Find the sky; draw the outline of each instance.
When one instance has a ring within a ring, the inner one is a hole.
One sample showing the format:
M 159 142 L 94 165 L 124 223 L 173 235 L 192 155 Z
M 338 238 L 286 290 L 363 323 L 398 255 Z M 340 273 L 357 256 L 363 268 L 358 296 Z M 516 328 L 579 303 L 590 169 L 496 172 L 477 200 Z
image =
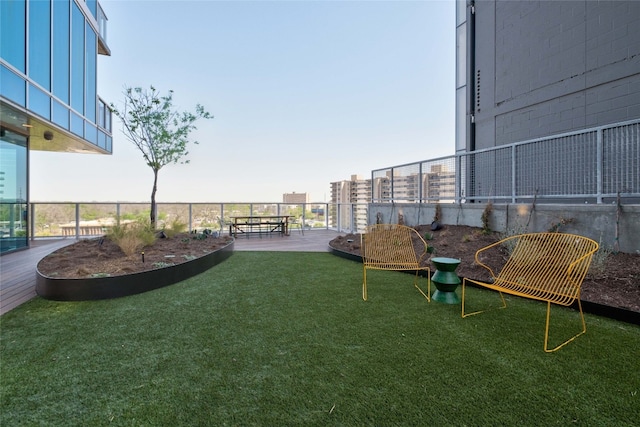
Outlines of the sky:
M 281 202 L 283 193 L 309 193 L 311 203 L 330 201 L 330 182 L 345 180 L 356 174 L 370 179 L 372 170 L 450 155 L 455 153 L 455 0 L 390 1 L 171 1 L 101 0 L 108 22 L 107 43 L 113 54 L 98 58 L 98 95 L 107 102 L 122 107 L 124 87 L 154 87 L 164 94 L 173 89 L 174 109 L 194 112 L 196 104 L 201 104 L 215 119 L 198 121 L 190 139 L 199 143 L 189 145 L 189 164 L 168 165 L 160 170 L 156 199 L 160 202 Z M 148 202 L 154 178 L 142 155 L 124 135 L 120 121 L 113 116 L 113 155 L 31 152 L 31 201 L 110 202 Z

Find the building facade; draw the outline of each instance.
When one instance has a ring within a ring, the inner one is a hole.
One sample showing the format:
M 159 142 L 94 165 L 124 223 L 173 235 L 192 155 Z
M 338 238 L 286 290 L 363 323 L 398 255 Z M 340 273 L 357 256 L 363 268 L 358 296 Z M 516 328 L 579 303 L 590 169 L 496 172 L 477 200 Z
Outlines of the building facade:
M 617 198 L 636 204 L 640 185 L 640 30 L 640 1 L 534 0 L 517 2 L 502 0 L 458 0 L 456 12 L 456 153 L 464 155 L 458 173 L 464 180 L 459 190 L 459 198 L 473 202 L 491 200 L 514 202 L 542 201 L 546 203 L 612 203 Z
M 518 2 L 501 0 L 458 0 L 456 14 L 456 152 L 469 152 L 528 140 L 640 119 L 640 1 L 561 0 L 557 1 L 532 0 Z
M 331 202 L 333 211 L 331 214 L 336 220 L 337 227 L 341 229 L 340 224 L 347 224 L 356 229 L 361 229 L 367 225 L 367 204 L 371 202 L 372 198 L 372 183 L 371 179 L 364 179 L 358 175 L 352 175 L 350 180 L 339 181 L 330 183 L 331 189 Z M 337 210 L 337 205 L 341 205 L 339 212 Z
M 294 192 L 290 193 L 284 193 L 283 196 L 283 203 L 288 204 L 304 204 L 309 203 L 309 197 L 308 193 L 299 193 Z
M 38 150 L 77 153 L 95 153 L 110 154 L 112 150 L 111 111 L 97 93 L 97 54 L 111 55 L 106 42 L 107 19 L 97 0 L 12 0 L 0 2 L 0 241 L 1 253 L 27 247 L 29 232 L 26 227 L 28 217 L 29 189 L 29 150 Z

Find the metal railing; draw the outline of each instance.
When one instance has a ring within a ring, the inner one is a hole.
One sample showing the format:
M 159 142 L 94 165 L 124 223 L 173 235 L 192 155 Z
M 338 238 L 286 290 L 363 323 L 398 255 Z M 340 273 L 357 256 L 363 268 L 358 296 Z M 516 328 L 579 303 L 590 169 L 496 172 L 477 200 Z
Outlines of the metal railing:
M 357 232 L 366 227 L 368 204 L 304 203 L 300 204 L 270 203 L 158 203 L 156 216 L 158 229 L 165 227 L 171 228 L 176 224 L 182 224 L 186 231 L 200 231 L 207 229 L 225 234 L 228 233 L 228 224 L 233 216 L 261 216 L 288 215 L 302 221 L 305 230 L 322 229 L 330 229 L 342 232 Z M 145 221 L 149 219 L 150 203 L 90 202 L 31 202 L 28 208 L 29 212 L 24 217 L 24 222 L 20 227 L 24 235 L 32 239 L 38 238 L 71 237 L 75 238 L 97 236 L 108 232 L 109 227 L 134 221 Z
M 506 203 L 528 202 L 532 200 L 542 200 L 549 202 L 609 203 L 619 198 L 623 203 L 640 203 L 640 120 L 609 125 L 511 144 L 473 152 L 386 168 L 372 171 L 372 202 L 454 202 L 459 203 L 489 200 Z

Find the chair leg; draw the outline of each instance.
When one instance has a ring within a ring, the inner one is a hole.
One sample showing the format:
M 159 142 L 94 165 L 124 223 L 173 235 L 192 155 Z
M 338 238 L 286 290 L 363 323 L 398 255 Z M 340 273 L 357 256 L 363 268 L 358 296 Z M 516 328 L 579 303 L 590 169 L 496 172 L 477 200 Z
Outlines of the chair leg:
M 428 287 L 427 294 L 425 294 L 423 290 L 419 287 L 418 282 L 419 273 L 419 269 L 417 272 L 416 270 L 416 275 L 414 281 L 414 286 L 427 300 L 429 302 L 431 301 L 430 292 L 430 285 L 431 283 L 430 278 L 430 274 L 429 270 L 427 273 L 427 277 Z
M 575 339 L 586 332 L 586 324 L 583 313 L 580 300 L 578 297 L 579 314 L 581 319 L 582 325 L 582 331 L 565 341 L 559 345 L 552 349 L 548 349 L 548 341 L 549 329 L 550 317 L 551 303 L 547 301 L 547 311 L 545 332 L 544 345 L 544 351 L 548 353 L 553 352 L 561 348 Z
M 363 267 L 363 284 L 362 297 L 365 302 L 367 299 L 367 295 L 366 276 L 366 267 Z
M 496 309 L 496 308 L 492 308 L 484 310 L 477 311 L 469 313 L 465 313 L 465 302 L 466 278 L 463 278 L 462 286 L 461 299 L 461 312 L 462 318 L 478 314 Z M 502 306 L 497 308 L 498 309 L 506 308 L 506 301 L 503 296 L 502 292 L 498 292 L 500 296 L 502 302 Z

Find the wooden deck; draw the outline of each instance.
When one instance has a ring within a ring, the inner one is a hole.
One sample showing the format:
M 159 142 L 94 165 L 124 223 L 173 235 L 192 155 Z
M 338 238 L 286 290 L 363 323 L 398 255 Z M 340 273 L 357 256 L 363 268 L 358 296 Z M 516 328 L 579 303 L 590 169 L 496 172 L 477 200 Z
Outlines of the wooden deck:
M 35 288 L 37 263 L 46 255 L 64 246 L 74 243 L 76 238 L 65 238 L 67 239 L 39 240 L 32 241 L 29 249 L 7 254 L 0 256 L 0 315 L 5 313 L 36 296 Z M 249 238 L 243 237 L 238 237 L 234 247 L 235 251 L 285 251 L 318 252 L 328 251 L 328 242 L 341 233 L 330 230 L 305 230 L 304 236 L 297 230 L 292 230 L 290 236 L 267 236 L 263 237 L 253 236 Z
M 37 240 L 30 242 L 30 248 L 7 254 L 0 256 L 0 315 L 5 313 L 36 296 L 35 288 L 36 276 L 36 268 L 37 264 L 43 257 L 57 249 L 77 241 L 71 237 L 67 239 L 43 240 Z

